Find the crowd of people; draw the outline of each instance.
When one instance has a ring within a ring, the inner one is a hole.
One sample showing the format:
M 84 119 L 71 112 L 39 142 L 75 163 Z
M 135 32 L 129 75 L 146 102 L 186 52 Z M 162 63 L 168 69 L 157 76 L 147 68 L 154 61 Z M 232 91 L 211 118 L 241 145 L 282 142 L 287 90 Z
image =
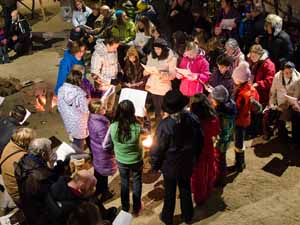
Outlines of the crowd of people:
M 109 187 L 108 177 L 114 175 L 118 169 L 121 180 L 121 207 L 125 212 L 130 212 L 130 177 L 133 181 L 132 214 L 139 216 L 144 206 L 142 201 L 143 141 L 150 133 L 153 137 L 153 143 L 149 150 L 153 173 L 162 173 L 165 191 L 163 208 L 159 218 L 167 225 L 172 225 L 176 199 L 176 188 L 179 186 L 182 218 L 187 223 L 193 223 L 193 200 L 197 206 L 204 204 L 216 186 L 225 187 L 227 172 L 226 154 L 232 141 L 234 142 L 235 160 L 234 168 L 239 174 L 246 168 L 244 140 L 260 136 L 267 141 L 276 136 L 295 150 L 300 150 L 300 75 L 294 62 L 295 56 L 294 46 L 284 29 L 282 17 L 274 14 L 267 14 L 259 1 L 245 1 L 244 7 L 235 8 L 232 0 L 221 0 L 220 9 L 215 19 L 211 19 L 197 1 L 180 0 L 166 1 L 167 21 L 160 21 L 161 16 L 156 11 L 154 2 L 143 0 L 125 2 L 120 9 L 95 3 L 91 9 L 81 0 L 75 0 L 72 21 L 73 26 L 64 56 L 60 63 L 55 91 L 58 99 L 58 109 L 74 149 L 79 153 L 90 152 L 92 158 L 93 174 L 86 170 L 75 171 L 72 175 L 66 161 L 57 161 L 49 139 L 37 137 L 31 128 L 18 127 L 26 112 L 23 106 L 15 106 L 8 117 L 0 119 L 1 138 L 0 142 L 1 158 L 0 162 L 5 188 L 17 206 L 22 209 L 29 224 L 88 224 L 87 220 L 82 221 L 82 217 L 90 220 L 90 224 L 103 224 L 102 219 L 112 221 L 116 213 L 116 208 L 105 209 L 103 203 L 115 195 Z M 139 89 L 148 92 L 145 108 L 145 117 L 136 117 L 134 104 L 130 100 L 117 101 L 121 88 Z M 291 138 L 288 134 L 286 122 L 291 122 Z M 164 23 L 168 24 L 169 29 L 165 30 Z M 92 58 L 87 60 L 89 52 Z

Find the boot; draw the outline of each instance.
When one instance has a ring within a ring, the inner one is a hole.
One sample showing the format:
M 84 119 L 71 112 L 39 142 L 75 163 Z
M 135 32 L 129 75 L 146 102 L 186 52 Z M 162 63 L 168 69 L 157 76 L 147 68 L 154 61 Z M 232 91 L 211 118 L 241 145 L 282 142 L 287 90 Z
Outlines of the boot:
M 218 170 L 219 174 L 216 182 L 216 186 L 220 187 L 224 187 L 226 183 L 227 169 L 226 156 L 226 152 L 221 152 L 219 156 L 219 163 L 218 168 L 219 166 Z
M 243 168 L 244 170 L 246 166 L 245 161 L 245 156 L 244 151 L 240 152 L 236 152 L 235 154 L 236 160 L 235 167 L 237 171 L 238 172 L 242 172 L 243 170 Z

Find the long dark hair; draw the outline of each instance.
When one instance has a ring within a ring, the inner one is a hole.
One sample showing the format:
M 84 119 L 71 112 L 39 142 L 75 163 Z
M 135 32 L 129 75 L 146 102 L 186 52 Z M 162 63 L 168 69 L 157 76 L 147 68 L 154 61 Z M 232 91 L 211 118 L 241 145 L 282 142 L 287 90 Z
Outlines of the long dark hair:
M 151 35 L 150 22 L 149 18 L 145 16 L 141 16 L 141 17 L 137 19 L 136 23 L 139 22 L 141 22 L 143 24 L 144 28 L 144 32 L 146 36 L 150 36 Z
M 216 116 L 217 115 L 215 110 L 211 105 L 206 95 L 202 94 L 198 94 L 193 97 L 191 107 L 191 112 L 192 112 L 198 116 L 200 120 L 203 120 L 210 119 Z
M 164 60 L 168 58 L 169 57 L 169 53 L 170 49 L 166 46 L 153 46 L 151 54 L 153 59 L 157 58 L 159 60 Z M 155 47 L 157 47 L 162 49 L 162 51 L 160 55 L 158 56 L 155 51 L 154 48 Z
M 122 143 L 129 140 L 131 137 L 131 132 L 130 128 L 131 124 L 133 124 L 137 122 L 135 115 L 135 110 L 134 106 L 132 102 L 128 100 L 122 100 L 118 105 L 116 110 L 116 114 L 114 120 L 114 122 L 118 122 L 117 135 L 118 133 L 118 141 Z

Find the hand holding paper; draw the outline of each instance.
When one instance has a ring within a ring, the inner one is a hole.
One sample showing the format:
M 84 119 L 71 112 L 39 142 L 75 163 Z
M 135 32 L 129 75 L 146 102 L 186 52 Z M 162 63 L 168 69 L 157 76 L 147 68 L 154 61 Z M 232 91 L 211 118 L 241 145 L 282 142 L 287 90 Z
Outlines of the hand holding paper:
M 146 71 L 151 74 L 155 74 L 159 73 L 159 71 L 156 67 L 152 66 L 148 66 L 143 64 L 141 64 L 142 66 L 145 70 Z

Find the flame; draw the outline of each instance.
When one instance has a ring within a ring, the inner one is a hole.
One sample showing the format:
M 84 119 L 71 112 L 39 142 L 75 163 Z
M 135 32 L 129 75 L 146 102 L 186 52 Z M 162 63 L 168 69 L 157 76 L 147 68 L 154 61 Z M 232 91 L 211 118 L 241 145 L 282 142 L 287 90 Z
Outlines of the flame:
M 46 111 L 47 105 L 47 100 L 46 96 L 37 96 L 36 99 L 35 107 L 37 111 Z M 51 108 L 48 110 L 51 111 L 57 104 L 57 97 L 55 96 L 53 96 L 51 102 Z
M 152 146 L 153 140 L 151 136 L 152 135 L 148 135 L 142 142 L 143 147 L 147 149 L 148 149 Z

